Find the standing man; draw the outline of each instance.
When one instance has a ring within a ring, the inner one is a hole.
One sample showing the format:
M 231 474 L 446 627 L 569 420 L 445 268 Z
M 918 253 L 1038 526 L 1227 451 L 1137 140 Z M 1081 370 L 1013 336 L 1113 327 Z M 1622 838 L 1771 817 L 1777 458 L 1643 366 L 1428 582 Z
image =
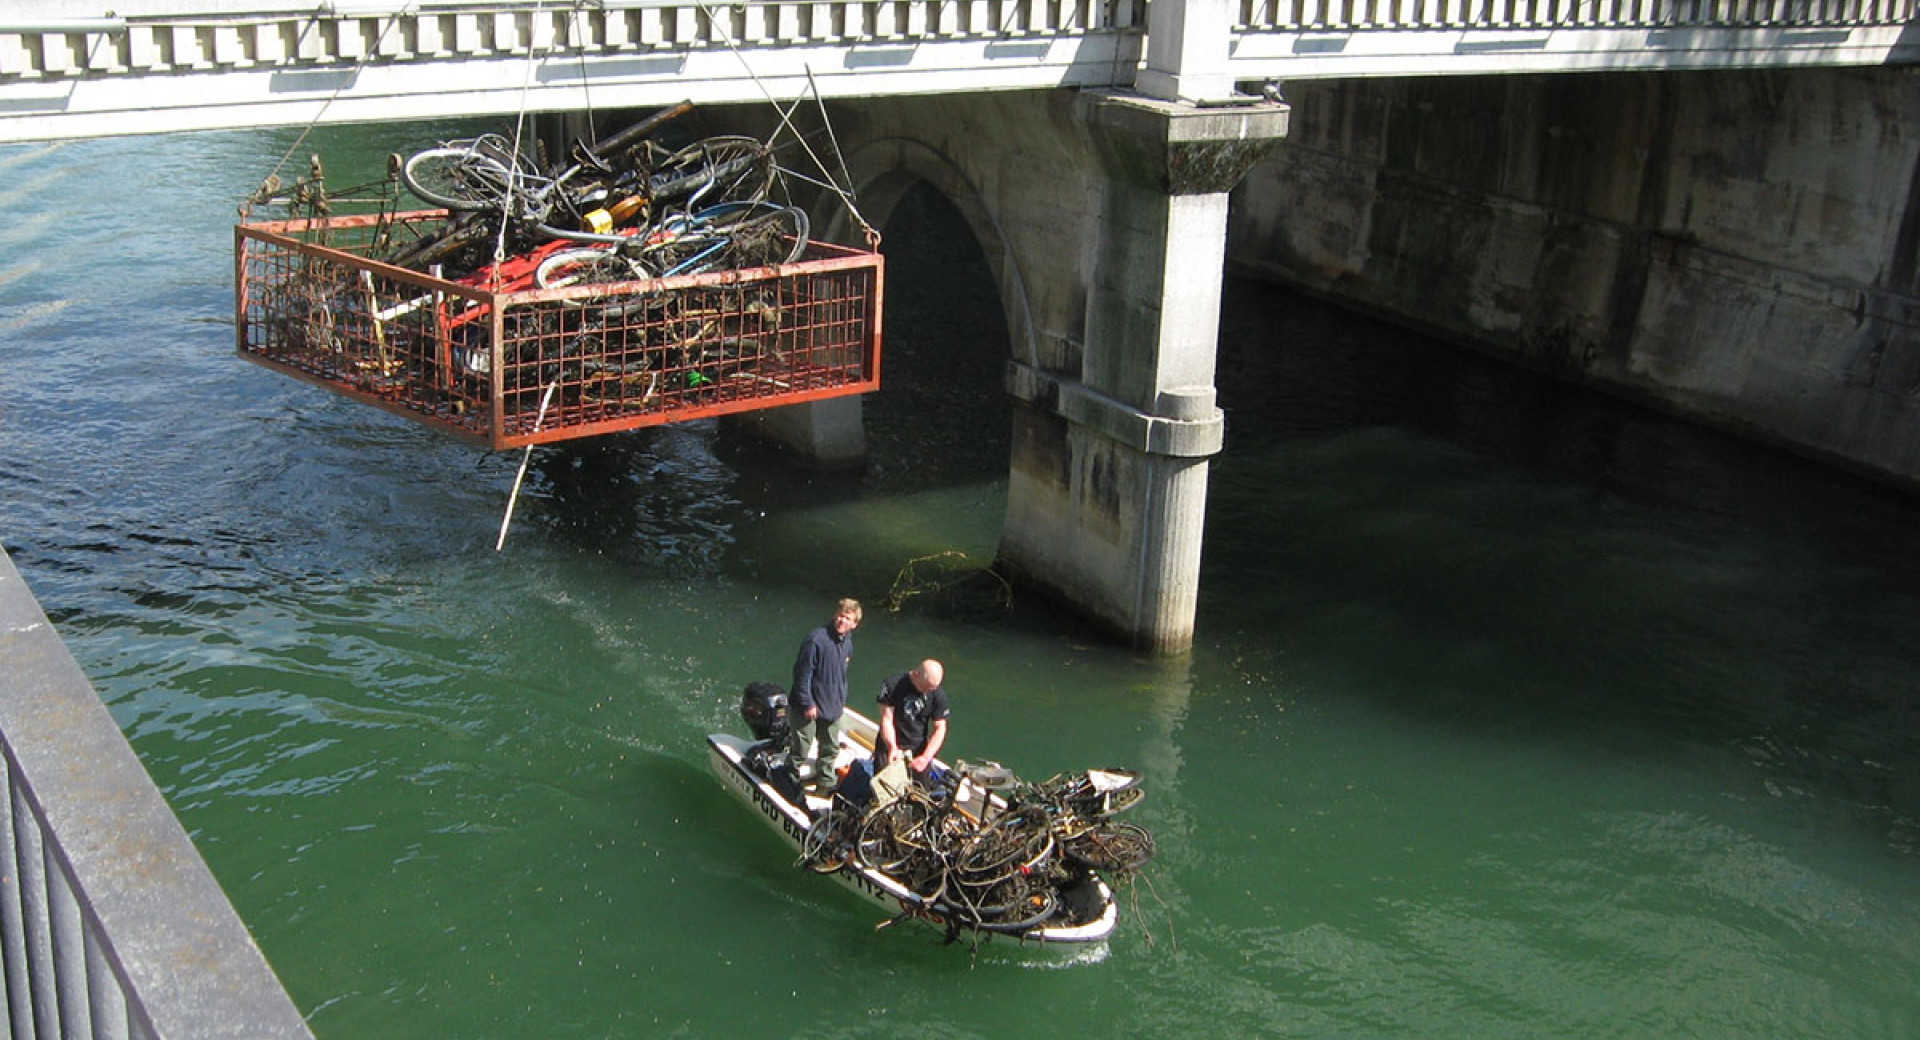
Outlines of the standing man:
M 796 774 L 802 782 L 818 777 L 829 785 L 832 781 L 832 767 L 846 723 L 844 714 L 848 698 L 848 670 L 853 648 L 852 631 L 859 625 L 863 611 L 857 600 L 845 597 L 838 602 L 836 615 L 828 624 L 812 630 L 801 645 L 794 666 L 793 684 L 789 697 L 790 720 L 789 749 Z
M 903 758 L 916 778 L 936 783 L 940 777 L 927 775 L 947 735 L 949 711 L 948 697 L 943 688 L 943 667 L 939 661 L 927 658 L 914 669 L 891 677 L 883 684 L 879 700 L 881 707 L 875 751 L 876 770 Z

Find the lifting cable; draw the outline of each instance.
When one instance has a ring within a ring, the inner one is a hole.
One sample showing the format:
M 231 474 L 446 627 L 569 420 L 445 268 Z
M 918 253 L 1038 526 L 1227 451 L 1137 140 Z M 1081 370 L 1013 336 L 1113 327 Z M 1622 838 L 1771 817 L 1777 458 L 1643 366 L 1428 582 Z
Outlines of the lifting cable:
M 522 137 L 527 117 L 527 100 L 538 59 L 536 26 L 545 4 L 537 2 L 528 24 L 528 60 L 522 86 L 511 151 L 514 160 L 511 165 L 506 200 L 499 225 L 489 290 L 497 292 L 505 256 L 506 235 L 514 199 L 521 176 Z M 534 446 L 531 440 L 525 447 L 510 492 L 496 541 L 495 552 L 502 552 Z M 557 378 L 548 384 L 542 397 L 532 432 L 536 435 L 543 424 L 553 397 L 561 381 Z M 592 111 L 589 97 L 587 118 L 590 131 L 592 124 Z M 584 72 L 584 48 L 578 48 Z M 568 22 L 570 32 L 576 23 L 571 15 Z M 579 14 L 579 4 L 575 5 L 574 15 Z M 500 319 L 496 305 L 494 319 Z M 588 77 L 582 76 L 583 90 Z
M 512 143 L 512 155 L 516 158 L 510 169 L 506 203 L 495 245 L 491 290 L 497 291 L 501 266 L 505 259 L 506 237 L 513 200 L 518 192 L 523 173 L 520 160 L 528 110 L 527 104 L 533 78 L 540 59 L 536 27 L 545 10 L 544 0 L 537 0 L 528 21 L 528 39 L 526 69 L 522 84 Z M 584 9 L 592 4 L 594 0 L 574 0 L 567 20 L 568 42 L 577 53 L 580 66 L 582 95 L 586 102 L 587 140 L 593 141 L 594 112 L 590 92 L 590 77 L 587 73 L 585 40 L 586 34 L 579 26 L 579 19 Z M 555 45 L 549 44 L 549 54 Z
M 796 174 L 799 179 L 831 191 L 846 207 L 851 217 L 858 225 L 872 250 L 878 251 L 881 236 L 859 210 L 853 194 L 853 187 L 841 149 L 809 66 L 805 66 L 809 90 L 815 100 L 840 170 L 847 183 L 843 187 L 792 121 L 792 114 L 800 103 L 798 98 L 785 110 L 755 71 L 711 7 L 704 3 L 698 3 L 699 10 L 780 118 L 780 125 L 772 136 L 776 140 L 782 131 L 789 131 L 826 180 L 820 181 L 802 174 Z
M 880 232 L 870 224 L 856 206 L 852 195 L 853 185 L 852 177 L 815 80 L 810 65 L 803 66 L 806 72 L 808 83 L 840 169 L 840 173 L 847 186 L 843 192 L 837 185 L 829 185 L 840 197 L 854 219 L 862 228 L 870 249 L 878 253 L 881 240 Z
M 527 102 L 538 61 L 537 34 L 537 23 L 544 9 L 544 0 L 537 0 L 528 22 L 527 58 L 511 145 L 507 189 L 495 244 L 489 290 L 497 292 L 501 275 L 501 267 L 505 259 L 506 238 L 515 197 L 519 193 L 524 171 L 522 144 L 527 115 Z
M 310 120 L 283 154 L 267 177 L 262 179 L 261 186 L 241 208 L 242 217 L 248 215 L 253 201 L 271 194 L 276 189 L 269 186 L 277 183 L 280 172 L 318 124 L 330 106 L 358 77 L 375 55 L 380 53 L 388 37 L 402 17 L 414 12 L 419 0 L 411 0 L 390 14 L 382 16 L 383 26 L 372 47 L 367 50 L 331 94 L 323 101 Z M 302 33 L 302 40 L 308 32 L 318 33 L 322 15 L 316 13 L 308 22 Z

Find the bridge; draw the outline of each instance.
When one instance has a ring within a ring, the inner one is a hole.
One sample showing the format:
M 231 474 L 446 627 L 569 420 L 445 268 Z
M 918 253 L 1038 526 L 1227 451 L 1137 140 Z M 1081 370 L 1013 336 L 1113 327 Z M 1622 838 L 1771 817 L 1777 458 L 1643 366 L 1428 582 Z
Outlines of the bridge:
M 685 99 L 712 106 L 801 96 L 852 98 L 1077 87 L 1135 91 L 1151 97 L 1207 103 L 1229 99 L 1240 85 L 1323 78 L 1621 70 L 1677 70 L 1888 64 L 1914 60 L 1913 0 L 1160 0 L 658 0 L 455 2 L 444 0 L 135 0 L 90 9 L 66 0 L 14 0 L 0 16 L 0 142 L 262 126 L 364 122 L 499 113 L 659 107 Z
M 1288 133 L 1291 97 L 1339 97 L 1337 84 L 1507 77 L 1520 73 L 1663 73 L 1885 66 L 1913 61 L 1915 0 L 740 0 L 411 0 L 134 0 L 86 11 L 65 0 L 15 0 L 0 17 L 0 141 L 438 117 L 648 109 L 688 100 L 771 137 L 770 104 L 811 96 L 849 112 L 848 170 L 869 222 L 879 227 L 907 184 L 925 181 L 961 207 L 998 279 L 1013 346 L 1007 387 L 1019 403 L 1000 565 L 1145 647 L 1177 652 L 1191 643 L 1208 459 L 1223 442 L 1212 367 L 1231 191 Z M 1348 219 L 1351 198 L 1332 208 L 1310 200 L 1264 237 L 1296 241 L 1245 262 L 1312 285 L 1381 285 L 1387 241 L 1327 246 L 1376 221 Z M 1483 340 L 1527 327 L 1523 356 L 1547 346 L 1597 368 L 1631 319 L 1592 302 L 1540 333 L 1514 302 L 1560 285 L 1499 289 L 1439 331 Z M 785 407 L 763 416 L 762 430 L 829 462 L 861 453 L 857 399 Z M 1894 390 L 1848 403 L 1875 443 L 1828 445 L 1819 429 L 1798 433 L 1815 450 L 1855 456 L 1880 451 Z M 1433 271 L 1496 253 L 1397 264 L 1401 295 L 1419 296 Z M 1542 136 L 1512 158 L 1533 170 L 1556 150 L 1544 100 L 1525 115 Z M 854 242 L 846 217 L 825 197 L 810 200 L 819 237 Z M 1375 305 L 1419 321 L 1432 306 L 1379 293 Z M 1295 182 L 1242 192 L 1246 214 L 1291 191 Z M 1833 213 L 1833 185 L 1808 185 L 1808 206 Z M 1631 360 L 1608 377 L 1634 388 L 1647 366 Z M 1870 309 L 1823 288 L 1835 315 Z M 1299 230 L 1323 209 L 1350 225 Z M 1470 180 L 1443 193 L 1453 199 L 1488 189 Z M 1628 113 L 1604 135 L 1640 133 Z M 1537 240 L 1511 262 L 1539 264 Z M 1449 150 L 1437 137 L 1420 151 L 1429 157 Z M 1630 160 L 1598 152 L 1586 166 Z M 1512 213 L 1510 198 L 1477 209 Z M 1871 309 L 1904 315 L 1898 299 Z
M 16 0 L 0 18 L 0 141 L 474 115 L 646 109 L 688 100 L 771 137 L 770 105 L 812 95 L 849 113 L 847 171 L 874 227 L 910 183 L 928 182 L 962 209 L 997 277 L 1013 345 L 1006 385 L 1019 404 L 999 565 L 1143 646 L 1176 652 L 1191 644 L 1208 460 L 1224 441 L 1212 367 L 1231 192 L 1288 133 L 1291 96 L 1340 97 L 1318 85 L 1541 74 L 1876 67 L 1913 61 L 1915 0 L 740 0 L 461 0 L 128 0 L 109 9 L 79 10 L 67 0 Z M 1477 234 L 1507 235 L 1517 251 L 1449 254 L 1446 243 L 1406 263 L 1373 261 L 1421 239 L 1417 224 L 1373 243 L 1350 238 L 1383 230 L 1372 202 L 1347 197 L 1295 206 L 1289 227 L 1257 229 L 1277 245 L 1245 262 L 1321 288 L 1359 284 L 1382 309 L 1424 322 L 1435 309 L 1424 284 L 1457 264 L 1531 264 L 1552 282 L 1451 295 L 1448 335 L 1511 339 L 1524 357 L 1552 350 L 1635 392 L 1664 392 L 1646 373 L 1675 360 L 1633 358 L 1634 316 L 1614 311 L 1619 292 L 1572 284 L 1546 268 L 1542 243 L 1569 215 L 1549 213 L 1516 234 L 1495 225 L 1517 210 L 1509 197 L 1466 205 Z M 1881 345 L 1866 362 L 1799 361 L 1791 378 L 1829 379 L 1851 435 L 1832 435 L 1830 417 L 1790 432 L 1815 452 L 1873 457 L 1909 414 Z M 1579 261 L 1621 268 L 1643 296 L 1648 265 L 1672 262 L 1698 276 L 1697 231 L 1642 230 L 1614 199 L 1592 239 L 1632 245 Z M 829 462 L 861 453 L 857 398 L 781 408 L 762 417 L 762 430 Z M 1705 374 L 1723 384 L 1681 404 L 1767 426 L 1780 386 L 1753 386 L 1753 358 Z M 1824 183 L 1765 188 L 1843 229 L 1889 224 L 1884 185 L 1859 215 L 1840 203 L 1853 188 Z M 1847 285 L 1794 288 L 1795 299 L 1826 299 L 1817 322 L 1886 314 L 1875 341 L 1909 338 L 1906 296 L 1849 302 Z M 1560 116 L 1536 99 L 1518 117 L 1540 135 L 1510 157 L 1529 178 L 1551 167 Z M 1639 179 L 1618 164 L 1672 151 L 1671 137 L 1580 159 L 1585 178 Z M 847 219 L 824 195 L 809 201 L 820 238 L 854 241 Z M 1769 257 L 1739 254 L 1723 276 L 1746 287 L 1774 283 Z M 1417 165 L 1451 152 L 1435 121 L 1416 113 Z M 1337 171 L 1364 194 L 1385 170 L 1359 154 Z M 1295 179 L 1242 192 L 1246 214 L 1297 189 Z M 1436 195 L 1448 206 L 1487 189 L 1482 171 Z M 1566 314 L 1525 314 L 1540 295 L 1566 300 Z M 1391 119 L 1393 110 L 1367 101 L 1346 121 Z M 1602 139 L 1645 132 L 1623 112 Z M 1900 458 L 1890 468 L 1920 477 L 1920 459 Z M 1303 231 L 1324 210 L 1345 223 Z

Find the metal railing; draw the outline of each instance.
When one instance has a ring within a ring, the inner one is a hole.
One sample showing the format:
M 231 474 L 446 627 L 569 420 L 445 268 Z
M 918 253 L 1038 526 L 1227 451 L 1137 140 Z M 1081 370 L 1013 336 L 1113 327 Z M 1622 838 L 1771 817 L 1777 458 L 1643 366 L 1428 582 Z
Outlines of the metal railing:
M 837 44 L 1050 38 L 1146 29 L 1148 0 L 739 0 L 712 4 L 696 0 L 604 0 L 587 7 L 504 2 L 430 5 L 324 4 L 298 9 L 199 15 L 124 15 L 113 18 L 0 22 L 0 81 L 161 72 L 317 68 L 373 62 L 391 64 L 541 55 L 607 56 Z M 1903 24 L 1916 17 L 1916 0 L 1233 0 L 1236 31 L 1306 28 L 1434 29 L 1699 27 L 1704 28 L 1878 26 Z
M 0 11 L 0 142 L 251 127 L 662 106 L 686 100 L 702 105 L 757 104 L 769 98 L 847 98 L 1061 88 L 1131 89 L 1140 74 L 1253 81 L 1342 76 L 1867 65 L 1920 62 L 1920 40 L 1907 39 L 1920 0 L 1151 0 L 1162 6 L 1222 2 L 1221 40 L 1196 48 L 1176 47 L 1183 69 L 1149 67 L 1150 0 L 602 0 L 568 5 L 534 0 L 128 0 L 107 17 L 60 17 L 56 0 L 12 0 L 18 12 Z M 1200 63 L 1222 59 L 1225 69 L 1184 68 L 1189 50 Z M 1215 29 L 1211 7 L 1194 23 Z
M 459 283 L 380 263 L 365 255 L 383 234 L 412 235 L 444 224 L 440 210 L 408 214 L 268 222 L 236 226 L 236 337 L 242 356 L 498 450 L 874 391 L 879 389 L 883 260 L 880 254 L 813 241 L 797 262 L 638 281 L 537 288 L 528 257 L 507 260 L 496 284 L 477 274 Z
M 186 834 L 4 551 L 0 553 L 0 749 L 5 753 L 0 788 L 0 1014 L 10 1023 L 12 1040 L 179 1040 L 207 1038 L 312 1040 L 311 1033 Z

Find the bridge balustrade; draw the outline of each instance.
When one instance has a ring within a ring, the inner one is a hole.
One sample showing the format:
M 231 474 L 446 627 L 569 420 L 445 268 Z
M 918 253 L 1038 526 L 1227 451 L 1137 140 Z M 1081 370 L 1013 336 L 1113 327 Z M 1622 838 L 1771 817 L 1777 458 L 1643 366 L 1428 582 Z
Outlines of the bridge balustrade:
M 163 1040 L 208 1036 L 312 1040 L 312 1035 L 161 795 L 5 554 L 0 553 L 0 733 L 0 963 L 0 1019 L 9 1023 L 12 1040 Z
M 566 8 L 528 3 L 476 4 L 465 10 L 418 9 L 379 15 L 338 14 L 326 10 L 218 15 L 159 15 L 10 24 L 0 15 L 0 81 L 108 74 L 223 70 L 540 55 L 596 55 L 866 42 L 1054 37 L 1142 27 L 1146 0 L 838 0 L 831 2 L 748 0 L 717 4 L 660 0 L 642 5 L 601 4 Z
M 205 71 L 552 54 L 591 55 L 866 42 L 1049 37 L 1146 28 L 1146 0 L 747 0 L 718 4 L 656 0 L 645 5 L 560 8 L 511 3 L 366 15 L 308 11 L 196 16 L 158 15 L 0 25 L 0 80 L 172 71 Z M 1236 31 L 1301 29 L 1431 29 L 1841 26 L 1902 24 L 1916 17 L 1916 0 L 1235 0 Z
M 1239 33 L 1276 30 L 1455 29 L 1578 29 L 1832 27 L 1901 25 L 1916 17 L 1916 0 L 1236 0 L 1235 28 Z
M 1920 62 L 1920 42 L 1907 31 L 1920 0 L 1158 0 L 1165 36 L 1152 48 L 1148 0 L 606 0 L 570 6 L 521 0 L 400 4 L 397 0 L 126 0 L 115 15 L 27 21 L 0 10 L 0 142 L 194 130 L 663 106 L 685 100 L 704 105 L 757 104 L 769 98 L 850 98 L 1072 87 L 1129 90 L 1163 98 L 1224 98 L 1236 83 L 1314 78 L 1873 65 Z

